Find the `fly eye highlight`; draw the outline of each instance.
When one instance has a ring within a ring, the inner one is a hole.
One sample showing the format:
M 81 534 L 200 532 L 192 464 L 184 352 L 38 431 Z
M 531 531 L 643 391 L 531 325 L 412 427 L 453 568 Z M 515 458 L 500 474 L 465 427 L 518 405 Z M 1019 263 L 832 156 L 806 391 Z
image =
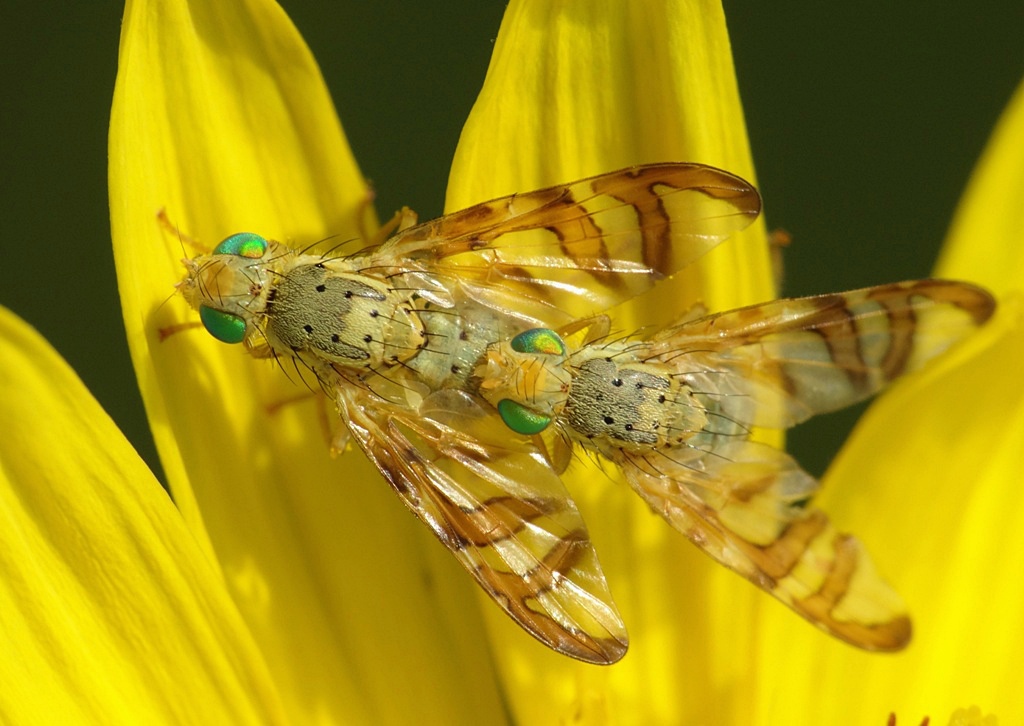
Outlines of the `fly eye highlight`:
M 203 305 L 199 307 L 199 316 L 204 327 L 213 337 L 222 342 L 230 344 L 240 343 L 245 339 L 246 323 L 241 317 Z
M 514 351 L 522 353 L 531 353 L 566 356 L 566 347 L 563 341 L 552 329 L 536 328 L 525 331 L 515 336 L 510 342 L 510 346 Z
M 245 232 L 231 235 L 219 243 L 213 250 L 213 254 L 233 255 L 253 259 L 259 259 L 267 252 L 268 244 L 266 239 L 254 233 Z
M 526 408 L 517 402 L 510 399 L 504 399 L 499 401 L 496 407 L 504 423 L 514 432 L 524 435 L 533 435 L 542 432 L 551 422 L 551 417 L 539 414 Z

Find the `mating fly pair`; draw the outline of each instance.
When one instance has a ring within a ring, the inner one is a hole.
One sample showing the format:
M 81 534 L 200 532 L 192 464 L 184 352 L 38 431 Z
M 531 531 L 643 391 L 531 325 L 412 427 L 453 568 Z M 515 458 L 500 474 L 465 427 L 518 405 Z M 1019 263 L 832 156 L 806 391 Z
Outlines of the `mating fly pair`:
M 255 357 L 292 358 L 311 369 L 331 396 L 351 435 L 403 500 L 509 615 L 536 638 L 561 653 L 592 663 L 612 664 L 626 653 L 628 638 L 580 513 L 560 478 L 575 446 L 612 460 L 651 508 L 703 550 L 835 636 L 864 649 L 893 651 L 907 644 L 912 629 L 902 601 L 877 574 L 856 538 L 836 532 L 824 514 L 808 503 L 819 483 L 782 451 L 751 440 L 752 427 L 783 428 L 865 398 L 905 371 L 917 368 L 987 320 L 995 304 L 987 292 L 966 283 L 925 280 L 809 298 L 782 300 L 704 317 L 693 314 L 647 337 L 609 338 L 602 312 L 651 288 L 755 220 L 761 199 L 752 185 L 729 173 L 699 164 L 667 163 L 634 167 L 547 189 L 496 199 L 398 232 L 382 244 L 345 257 L 312 255 L 250 233 L 235 234 L 189 262 L 179 289 L 215 338 L 244 345 Z

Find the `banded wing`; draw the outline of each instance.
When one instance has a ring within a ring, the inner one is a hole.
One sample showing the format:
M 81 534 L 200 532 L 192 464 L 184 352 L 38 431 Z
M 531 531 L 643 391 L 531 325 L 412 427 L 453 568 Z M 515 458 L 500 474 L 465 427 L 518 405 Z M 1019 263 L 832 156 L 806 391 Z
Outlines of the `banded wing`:
M 881 286 L 834 295 L 778 301 L 711 316 L 661 332 L 644 347 L 644 361 L 673 365 L 707 418 L 704 430 L 687 439 L 685 447 L 610 452 L 635 490 L 661 515 L 707 553 L 767 591 L 822 628 L 859 647 L 874 650 L 898 650 L 910 640 L 911 626 L 902 601 L 877 574 L 867 554 L 853 536 L 837 532 L 823 512 L 806 506 L 820 484 L 785 453 L 747 439 L 752 426 L 788 427 L 813 415 L 845 406 L 871 395 L 902 372 L 916 369 L 987 320 L 995 306 L 988 292 L 964 283 L 926 280 Z
M 713 315 L 658 332 L 646 348 L 646 359 L 675 365 L 701 390 L 714 394 L 717 413 L 745 425 L 785 429 L 817 414 L 833 411 L 870 397 L 902 373 L 914 371 L 986 322 L 995 309 L 995 300 L 984 289 L 965 283 L 940 280 L 922 280 L 890 284 L 830 295 L 779 300 Z
M 624 656 L 629 642 L 582 518 L 562 484 L 527 438 L 513 436 L 468 394 L 450 389 L 429 395 L 417 411 L 387 403 L 355 386 L 339 388 L 338 397 L 349 427 L 361 447 L 389 481 L 397 494 L 469 571 L 486 593 L 529 633 L 554 650 L 587 662 L 607 665 Z
M 730 235 L 748 226 L 760 214 L 760 196 L 749 183 L 725 171 L 694 163 L 661 163 L 623 169 L 568 184 L 491 200 L 400 232 L 374 253 L 380 265 L 403 258 L 423 261 L 432 273 L 450 273 L 468 297 L 505 311 L 510 293 L 526 317 L 550 322 L 559 313 L 564 321 L 586 317 L 649 290 L 657 280 L 681 270 Z
M 903 648 L 911 638 L 911 624 L 904 602 L 879 575 L 861 543 L 851 535 L 838 532 L 821 510 L 805 506 L 820 484 L 785 453 L 758 442 L 740 440 L 722 443 L 696 459 L 676 458 L 670 450 L 643 454 L 620 452 L 613 456 L 633 488 L 677 530 L 712 557 L 780 600 L 818 627 L 851 644 L 869 650 L 893 651 Z

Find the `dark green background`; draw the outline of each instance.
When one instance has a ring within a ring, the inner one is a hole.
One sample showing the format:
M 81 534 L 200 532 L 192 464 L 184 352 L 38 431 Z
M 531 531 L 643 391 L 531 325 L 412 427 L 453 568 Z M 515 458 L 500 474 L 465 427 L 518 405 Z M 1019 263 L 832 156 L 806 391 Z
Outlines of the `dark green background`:
M 810 294 L 927 275 L 964 185 L 996 119 L 1024 72 L 1024 2 L 1000 0 L 988 3 L 791 3 L 776 9 L 765 3 L 726 2 L 739 80 L 769 225 L 790 230 L 796 241 L 786 254 L 786 294 Z M 0 139 L 3 178 L 0 300 L 38 328 L 65 356 L 148 461 L 156 461 L 125 345 L 111 255 L 106 190 L 106 138 L 122 6 L 107 0 L 79 3 L 27 1 L 6 4 L 0 35 L 3 81 Z M 505 3 L 480 1 L 323 3 L 285 0 L 285 6 L 319 59 L 360 166 L 375 184 L 383 214 L 407 203 L 427 219 L 441 212 L 449 164 L 461 127 L 483 78 Z M 810 469 L 820 473 L 837 448 L 853 418 L 837 414 L 799 428 L 790 445 Z

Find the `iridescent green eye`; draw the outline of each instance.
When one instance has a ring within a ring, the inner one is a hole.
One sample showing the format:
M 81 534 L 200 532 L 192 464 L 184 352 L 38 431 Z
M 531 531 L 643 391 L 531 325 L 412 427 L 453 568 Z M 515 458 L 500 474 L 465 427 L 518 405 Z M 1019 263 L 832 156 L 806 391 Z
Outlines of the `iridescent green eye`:
M 254 233 L 238 233 L 228 237 L 218 244 L 213 251 L 213 254 L 219 254 L 232 255 L 255 259 L 261 258 L 266 252 L 268 244 L 264 238 Z
M 497 403 L 497 409 L 504 423 L 511 429 L 517 433 L 525 435 L 533 435 L 542 432 L 551 423 L 551 418 L 531 411 L 515 401 L 508 399 L 503 399 Z
M 241 343 L 245 339 L 246 323 L 241 317 L 205 306 L 199 306 L 199 313 L 204 328 L 215 338 L 225 343 L 234 344 Z
M 510 341 L 510 345 L 514 351 L 524 353 L 536 353 L 565 356 L 566 352 L 565 344 L 555 332 L 549 329 L 539 328 L 525 331 L 517 335 Z

